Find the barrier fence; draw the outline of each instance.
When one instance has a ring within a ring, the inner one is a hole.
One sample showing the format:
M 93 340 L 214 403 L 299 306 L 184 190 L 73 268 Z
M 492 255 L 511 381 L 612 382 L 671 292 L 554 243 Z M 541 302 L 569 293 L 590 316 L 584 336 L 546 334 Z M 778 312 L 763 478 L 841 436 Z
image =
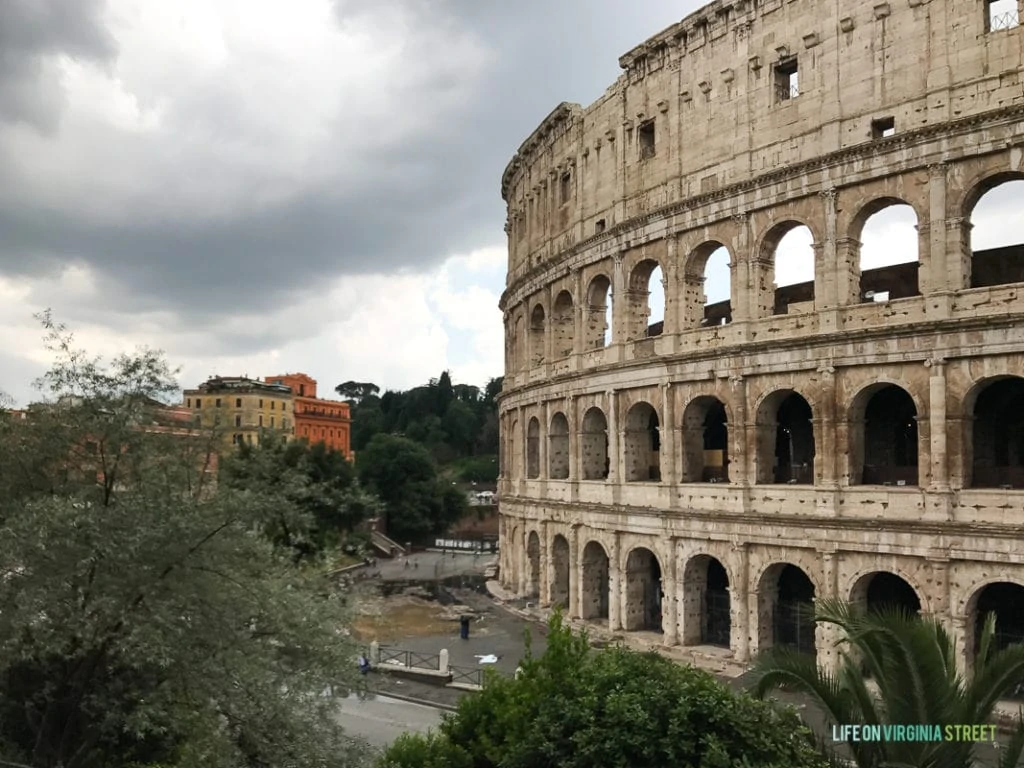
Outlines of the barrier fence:
M 486 670 L 476 667 L 457 667 L 449 664 L 449 654 L 446 648 L 436 654 L 424 653 L 411 650 L 381 645 L 375 642 L 361 651 L 370 662 L 372 668 L 382 672 L 403 672 L 442 680 L 448 685 L 472 689 L 482 689 Z

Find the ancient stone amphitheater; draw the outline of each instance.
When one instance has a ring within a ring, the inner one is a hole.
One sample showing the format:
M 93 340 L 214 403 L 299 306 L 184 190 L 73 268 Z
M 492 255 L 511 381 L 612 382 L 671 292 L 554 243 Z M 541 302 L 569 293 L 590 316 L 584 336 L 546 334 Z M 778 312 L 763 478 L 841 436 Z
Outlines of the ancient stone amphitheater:
M 764 648 L 786 643 L 834 663 L 833 634 L 811 620 L 814 599 L 835 596 L 871 606 L 895 603 L 941 617 L 957 638 L 961 663 L 972 665 L 979 618 L 995 611 L 1002 644 L 1024 640 L 1024 245 L 972 248 L 972 220 L 996 187 L 1024 178 L 1024 48 L 1018 0 L 900 0 L 839 3 L 818 0 L 719 0 L 648 40 L 618 60 L 624 73 L 594 105 L 559 105 L 521 146 L 501 179 L 508 210 L 509 274 L 501 304 L 506 323 L 506 377 L 501 401 L 501 582 L 525 598 L 564 605 L 570 615 L 669 646 L 691 646 L 693 654 L 745 663 Z M 878 236 L 882 267 L 863 262 L 861 245 L 873 220 L 895 205 L 910 215 L 910 238 Z M 792 234 L 802 234 L 807 274 L 796 281 L 779 263 Z M 729 299 L 705 297 L 705 271 L 719 259 Z M 993 222 L 997 229 L 1024 212 L 1024 195 Z

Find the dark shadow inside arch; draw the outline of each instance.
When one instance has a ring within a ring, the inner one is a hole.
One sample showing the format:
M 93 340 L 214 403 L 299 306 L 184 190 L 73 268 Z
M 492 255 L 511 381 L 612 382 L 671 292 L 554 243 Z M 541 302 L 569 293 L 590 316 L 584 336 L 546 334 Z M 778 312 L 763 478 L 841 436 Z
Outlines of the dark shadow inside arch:
M 625 578 L 626 582 L 625 596 L 624 629 L 628 631 L 662 631 L 662 606 L 664 597 L 660 564 L 652 551 L 641 547 L 631 551 L 627 559 Z
M 608 478 L 610 466 L 609 453 L 609 440 L 607 420 L 603 412 L 598 407 L 591 407 L 584 415 L 580 445 L 583 480 L 604 480 Z
M 563 536 L 559 534 L 552 539 L 552 553 L 553 581 L 551 585 L 551 597 L 552 605 L 568 609 L 570 590 L 570 550 L 568 540 Z
M 815 632 L 814 609 L 815 589 L 809 577 L 799 567 L 786 563 L 777 563 L 765 571 L 761 578 L 758 593 L 759 620 L 758 631 L 759 646 L 761 651 L 774 647 L 787 647 L 802 653 L 815 654 Z
M 548 470 L 550 479 L 568 479 L 570 474 L 570 459 L 569 455 L 570 443 L 569 426 L 566 416 L 559 412 L 552 417 L 549 429 L 549 453 L 548 460 L 549 466 Z
M 623 443 L 624 452 L 625 482 L 661 481 L 660 465 L 660 424 L 656 410 L 648 403 L 641 402 L 634 405 L 628 412 Z
M 529 582 L 527 586 L 527 596 L 535 598 L 540 597 L 541 570 L 540 541 L 539 536 L 534 530 L 528 535 L 527 550 L 527 556 L 529 567 Z
M 727 648 L 731 647 L 731 609 L 728 574 L 719 559 L 706 555 L 697 555 L 685 565 L 683 580 L 683 634 L 682 641 L 684 645 L 707 645 Z
M 758 409 L 757 422 L 757 450 L 758 456 L 757 483 L 794 484 L 814 484 L 815 441 L 812 409 L 803 396 L 790 390 L 782 390 L 769 395 Z
M 970 488 L 1024 488 L 1024 378 L 1013 377 L 998 380 L 990 384 L 979 393 L 974 407 L 972 429 L 972 454 Z
M 995 634 L 992 645 L 993 652 L 1015 645 L 1024 644 L 1024 587 L 1009 582 L 996 582 L 984 587 L 973 601 L 974 605 L 973 614 L 970 618 L 972 641 L 968 647 L 972 649 L 972 659 L 977 661 L 984 625 L 989 615 L 995 614 Z M 1011 697 L 1016 700 L 1024 700 L 1024 685 L 1022 683 Z
M 534 417 L 528 422 L 527 435 L 527 478 L 532 479 L 537 479 L 540 475 L 540 425 L 538 419 Z
M 609 559 L 603 547 L 597 541 L 591 541 L 585 546 L 582 557 L 582 589 L 581 618 L 585 620 L 594 619 L 608 619 L 609 615 L 610 578 L 609 573 Z
M 916 486 L 918 482 L 918 424 L 916 407 L 912 398 L 906 391 L 896 385 L 884 385 L 871 395 L 866 405 L 863 426 L 863 469 L 860 483 L 901 486 Z

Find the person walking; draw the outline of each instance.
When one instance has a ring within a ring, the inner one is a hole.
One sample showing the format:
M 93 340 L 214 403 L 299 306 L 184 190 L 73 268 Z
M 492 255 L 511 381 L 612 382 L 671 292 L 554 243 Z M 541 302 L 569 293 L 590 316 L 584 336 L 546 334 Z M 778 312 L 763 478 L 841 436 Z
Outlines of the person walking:
M 460 618 L 460 637 L 464 640 L 468 640 L 469 636 L 470 620 L 468 616 L 462 615 Z

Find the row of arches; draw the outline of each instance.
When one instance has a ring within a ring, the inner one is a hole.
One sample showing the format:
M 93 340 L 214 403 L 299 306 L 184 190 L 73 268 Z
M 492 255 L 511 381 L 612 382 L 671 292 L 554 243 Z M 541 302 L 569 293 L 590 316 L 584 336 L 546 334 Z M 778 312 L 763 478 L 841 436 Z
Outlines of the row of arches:
M 529 302 L 526 316 L 518 315 L 510 328 L 510 371 L 532 368 L 582 352 L 603 348 L 616 341 L 613 329 L 618 326 L 618 341 L 629 342 L 661 334 L 665 329 L 668 298 L 679 300 L 673 331 L 727 324 L 734 318 L 737 272 L 729 238 L 708 240 L 680 257 L 678 285 L 668 285 L 659 260 L 646 257 L 630 265 L 623 279 L 621 301 L 614 296 L 611 272 L 593 274 L 576 297 L 570 290 L 559 290 L 549 302 L 540 299 Z M 862 204 L 837 242 L 856 273 L 852 293 L 839 303 L 887 301 L 919 295 L 927 289 L 920 276 L 920 240 L 929 233 L 919 222 L 928 218 L 900 196 L 884 196 Z M 1024 217 L 1006 215 L 1024 195 L 1024 174 L 1000 174 L 984 179 L 965 203 L 961 245 L 970 255 L 970 278 L 966 287 L 983 287 L 1024 281 Z M 771 265 L 767 294 L 759 299 L 761 316 L 811 311 L 815 308 L 816 250 L 824 235 L 813 232 L 809 223 L 793 218 L 773 224 L 757 241 L 752 261 Z M 936 265 L 941 274 L 947 266 Z
M 742 614 L 751 613 L 742 621 L 758 652 L 781 645 L 810 655 L 818 652 L 818 628 L 814 620 L 814 603 L 818 596 L 814 583 L 801 566 L 779 561 L 764 569 L 755 585 L 734 585 L 725 563 L 710 554 L 693 555 L 681 565 L 678 585 L 665 578 L 663 565 L 654 551 L 640 545 L 627 552 L 618 580 L 613 578 L 615 565 L 603 543 L 592 539 L 583 544 L 575 570 L 567 537 L 556 533 L 550 543 L 550 603 L 574 612 L 577 619 L 609 623 L 612 630 L 666 634 L 669 644 L 718 647 L 736 651 L 741 643 L 734 626 Z M 990 614 L 996 614 L 996 647 L 1024 643 L 1024 585 L 1001 581 L 978 585 L 967 602 L 965 645 L 969 659 L 976 653 L 983 623 Z M 915 614 L 923 612 L 922 595 L 901 575 L 888 571 L 873 571 L 859 575 L 842 598 L 869 611 L 896 609 Z M 543 575 L 540 535 L 534 530 L 527 534 L 525 572 L 520 584 L 527 597 L 540 598 Z M 515 575 L 502 577 L 516 588 Z M 748 604 L 746 593 L 756 594 L 756 599 Z M 511 533 L 514 542 L 520 531 L 516 526 Z M 578 591 L 578 605 L 570 596 Z
M 907 390 L 895 384 L 874 383 L 855 395 L 845 416 L 850 466 L 849 484 L 914 486 L 919 482 L 919 408 Z M 965 487 L 1024 488 L 1024 377 L 1004 376 L 984 381 L 970 394 L 963 420 Z M 821 427 L 808 400 L 794 390 L 778 390 L 764 399 L 756 411 L 754 433 L 755 474 L 751 483 L 814 485 L 817 481 L 818 441 L 816 431 Z M 544 430 L 538 417 L 530 417 L 526 429 L 525 478 L 612 480 L 612 434 L 604 409 L 593 405 L 584 411 L 577 430 L 575 462 L 569 420 L 561 410 L 553 414 L 547 428 L 546 468 L 541 465 Z M 679 423 L 680 435 L 677 447 L 681 457 L 680 483 L 730 482 L 730 433 L 732 429 L 725 404 L 715 396 L 699 396 L 687 403 Z M 621 482 L 660 482 L 667 474 L 662 443 L 675 437 L 666 431 L 658 411 L 649 403 L 640 400 L 626 411 L 617 444 L 621 452 Z M 511 428 L 513 480 L 518 462 L 517 422 Z

